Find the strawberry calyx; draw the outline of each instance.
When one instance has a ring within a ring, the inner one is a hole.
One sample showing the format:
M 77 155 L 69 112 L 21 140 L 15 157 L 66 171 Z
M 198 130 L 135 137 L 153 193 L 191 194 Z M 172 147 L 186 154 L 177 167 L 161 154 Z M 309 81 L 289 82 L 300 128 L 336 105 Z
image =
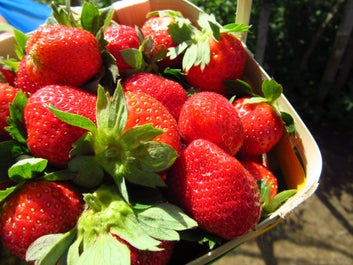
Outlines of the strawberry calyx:
M 271 199 L 271 189 L 272 183 L 270 180 L 268 183 L 266 179 L 261 179 L 263 180 L 258 181 L 258 185 L 260 192 L 262 207 L 261 217 L 263 218 L 267 218 L 269 216 L 274 212 L 290 198 L 296 194 L 297 190 L 295 189 L 290 189 L 282 191 L 277 194 Z
M 172 24 L 169 29 L 169 32 L 174 40 L 179 46 L 170 48 L 169 49 L 167 54 L 172 60 L 184 52 L 182 65 L 184 71 L 188 71 L 192 66 L 200 66 L 201 70 L 210 62 L 211 53 L 209 39 L 212 38 L 216 41 L 220 41 L 220 35 L 229 33 L 231 34 L 235 34 L 239 32 L 245 32 L 249 30 L 249 26 L 233 23 L 223 26 L 219 25 L 214 16 L 214 15 L 201 12 L 197 21 L 197 26 L 192 25 L 188 19 L 179 19 L 179 23 Z
M 113 178 L 121 193 L 125 200 L 129 201 L 126 181 L 147 187 L 155 188 L 161 186 L 166 186 L 158 173 L 170 167 L 174 162 L 177 156 L 177 152 L 169 145 L 161 142 L 151 141 L 156 137 L 165 131 L 155 128 L 150 124 L 138 126 L 125 130 L 125 126 L 127 121 L 127 108 L 123 90 L 119 81 L 113 97 L 101 87 L 98 88 L 98 96 L 96 113 L 97 121 L 97 126 L 89 119 L 85 117 L 61 111 L 50 105 L 49 109 L 60 119 L 72 125 L 86 129 L 89 132 L 76 142 L 71 153 L 72 157 L 68 166 L 68 170 L 82 176 L 80 183 L 75 183 L 88 187 L 94 187 L 100 183 L 106 173 Z M 87 175 L 92 178 L 86 178 Z

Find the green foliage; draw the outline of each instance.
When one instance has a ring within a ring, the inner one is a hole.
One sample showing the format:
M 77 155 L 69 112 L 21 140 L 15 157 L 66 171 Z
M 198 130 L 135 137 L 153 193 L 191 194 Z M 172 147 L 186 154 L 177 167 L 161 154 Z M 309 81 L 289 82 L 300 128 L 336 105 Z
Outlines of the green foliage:
M 269 28 L 266 50 L 263 66 L 270 76 L 274 77 L 284 88 L 284 93 L 304 120 L 313 126 L 326 124 L 334 121 L 338 128 L 349 129 L 353 121 L 353 91 L 352 78 L 348 79 L 345 85 L 339 90 L 334 87 L 330 87 L 328 95 L 323 102 L 319 102 L 317 94 L 320 89 L 320 82 L 324 72 L 327 60 L 331 53 L 337 29 L 342 17 L 344 5 L 341 5 L 338 11 L 323 32 L 305 68 L 300 68 L 304 53 L 308 48 L 313 37 L 319 29 L 337 0 L 324 1 L 316 0 L 273 0 Z M 223 24 L 233 22 L 235 18 L 236 1 L 220 0 L 211 1 L 201 0 L 190 0 L 195 4 L 207 12 L 215 15 L 217 20 Z M 250 21 L 251 27 L 247 40 L 247 45 L 251 51 L 255 53 L 258 25 L 262 1 L 254 0 Z

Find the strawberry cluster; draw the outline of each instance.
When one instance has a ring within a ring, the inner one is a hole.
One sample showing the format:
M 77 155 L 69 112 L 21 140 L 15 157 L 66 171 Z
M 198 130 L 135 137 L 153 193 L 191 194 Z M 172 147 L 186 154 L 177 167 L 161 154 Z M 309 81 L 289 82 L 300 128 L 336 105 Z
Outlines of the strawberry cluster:
M 253 91 L 250 85 L 241 80 L 246 64 L 246 52 L 235 32 L 247 30 L 245 26 L 233 24 L 221 27 L 211 15 L 201 13 L 197 25 L 193 24 L 178 11 L 162 10 L 149 13 L 143 26 L 119 24 L 112 20 L 114 9 L 100 10 L 90 2 L 86 2 L 80 12 L 66 7 L 53 6 L 53 16 L 47 25 L 43 25 L 28 36 L 15 30 L 17 45 L 16 50 L 19 60 L 3 59 L 3 72 L 9 76 L 0 85 L 0 113 L 1 181 L 0 198 L 1 202 L 0 233 L 2 245 L 19 258 L 38 264 L 97 264 L 103 262 L 107 264 L 168 264 L 176 245 L 187 239 L 221 243 L 244 235 L 255 228 L 259 221 L 274 211 L 296 191 L 290 190 L 282 191 L 278 200 L 278 179 L 269 168 L 265 157 L 278 143 L 288 127 L 293 128 L 288 114 L 280 112 L 275 106 L 276 99 L 281 95 L 282 87 L 273 80 L 265 80 L 261 91 Z

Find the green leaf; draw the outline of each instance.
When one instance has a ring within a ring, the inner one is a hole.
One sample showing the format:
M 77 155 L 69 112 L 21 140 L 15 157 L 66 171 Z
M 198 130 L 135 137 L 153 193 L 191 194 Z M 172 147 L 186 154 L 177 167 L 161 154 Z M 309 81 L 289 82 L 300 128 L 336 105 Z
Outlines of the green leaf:
M 82 255 L 72 264 L 79 265 L 87 265 L 108 264 L 123 265 L 130 264 L 130 253 L 129 249 L 126 244 L 120 242 L 110 234 L 102 234 L 97 237 L 95 242 L 83 251 Z
M 281 117 L 285 124 L 286 129 L 289 134 L 291 134 L 295 133 L 296 129 L 294 120 L 292 116 L 288 113 L 286 112 L 282 112 L 281 110 L 280 115 L 281 113 Z
M 28 41 L 28 36 L 24 33 L 19 30 L 15 29 L 14 30 L 14 34 L 16 42 L 15 52 L 18 58 L 18 59 L 22 59 L 26 52 L 25 50 L 27 39 Z
M 4 201 L 9 196 L 17 189 L 21 186 L 23 185 L 21 184 L 17 184 L 17 185 L 9 187 L 3 190 L 0 190 L 0 203 Z
M 228 33 L 245 32 L 249 32 L 251 26 L 242 24 L 231 23 L 223 26 L 222 27 L 220 31 L 222 32 L 220 33 Z
M 32 179 L 39 176 L 42 173 L 46 167 L 48 162 L 46 159 L 38 158 L 26 158 L 21 160 L 20 160 L 9 168 L 8 174 L 10 179 L 17 182 L 20 182 L 24 180 Z
M 53 105 L 49 105 L 48 108 L 50 111 L 52 113 L 58 118 L 68 124 L 74 126 L 90 131 L 95 131 L 96 127 L 95 123 L 87 117 L 76 114 L 63 111 L 60 110 Z
M 193 32 L 193 31 L 188 22 L 189 21 L 184 21 L 186 22 L 182 24 L 172 23 L 168 26 L 168 32 L 171 36 L 174 42 L 180 44 L 191 41 L 192 40 Z
M 27 103 L 27 97 L 25 93 L 21 91 L 19 91 L 13 101 L 9 106 L 10 114 L 8 118 L 7 117 L 7 121 L 9 125 L 5 128 L 9 133 L 12 137 L 14 139 L 20 143 L 26 145 L 27 133 L 26 129 L 23 123 L 23 112 L 25 107 Z
M 127 108 L 124 93 L 121 85 L 119 81 L 112 98 L 112 100 L 110 94 L 103 91 L 105 90 L 101 87 L 98 88 L 97 113 L 97 125 L 98 131 L 102 131 L 107 135 L 115 135 L 120 136 L 124 130 L 127 120 Z
M 90 32 L 94 35 L 96 35 L 96 34 L 99 29 L 101 25 L 100 24 L 99 17 L 100 13 L 98 7 L 96 6 L 91 2 L 85 2 L 82 7 L 81 16 L 80 15 L 82 28 Z
M 51 172 L 45 172 L 43 178 L 44 179 L 50 181 L 60 181 L 73 180 L 76 176 L 77 175 L 73 172 L 68 171 L 70 170 L 65 169 L 64 170 L 60 170 Z
M 121 135 L 121 139 L 128 145 L 130 149 L 133 149 L 141 145 L 142 143 L 153 140 L 156 137 L 164 133 L 163 129 L 159 129 L 154 127 L 149 123 L 150 124 L 145 124 L 138 126 L 132 127 L 127 130 Z
M 29 247 L 26 253 L 26 261 L 36 261 L 36 265 L 56 264 L 60 257 L 64 255 L 73 241 L 76 235 L 76 230 L 75 228 L 64 234 L 49 234 L 41 237 L 34 241 Z
M 160 241 L 153 238 L 146 233 L 144 231 L 140 224 L 138 219 L 133 215 L 129 215 L 128 217 L 123 219 L 123 226 L 111 226 L 111 233 L 115 234 L 122 238 L 136 248 L 143 250 L 150 250 L 155 251 L 161 249 L 157 246 L 160 244 Z
M 172 204 L 163 203 L 151 207 L 146 209 L 141 212 L 137 213 L 138 220 L 142 223 L 142 227 L 146 233 L 155 238 L 162 240 L 170 240 L 177 241 L 181 239 L 177 231 L 185 230 L 197 227 L 196 221 L 191 218 L 184 213 L 180 208 Z
M 125 49 L 120 51 L 121 54 L 125 62 L 134 69 L 142 69 L 145 67 L 145 63 L 144 59 L 143 54 L 141 51 L 141 50 L 134 48 L 128 48 L 130 49 Z
M 264 96 L 271 104 L 281 96 L 283 89 L 282 85 L 281 85 L 274 80 L 272 79 L 268 80 L 264 80 L 262 84 L 262 91 L 264 95 Z
M 28 147 L 14 140 L 7 140 L 9 141 L 4 141 L 0 142 L 0 158 L 1 156 L 0 163 L 0 180 L 3 180 L 8 179 L 8 169 L 16 162 L 16 158 L 24 154 L 28 154 Z
M 96 160 L 95 156 L 79 156 L 71 159 L 68 164 L 68 169 L 73 173 L 75 173 L 75 177 L 73 178 L 73 182 L 77 185 L 81 187 L 90 188 L 97 187 L 102 181 L 104 177 L 104 171 L 100 164 Z

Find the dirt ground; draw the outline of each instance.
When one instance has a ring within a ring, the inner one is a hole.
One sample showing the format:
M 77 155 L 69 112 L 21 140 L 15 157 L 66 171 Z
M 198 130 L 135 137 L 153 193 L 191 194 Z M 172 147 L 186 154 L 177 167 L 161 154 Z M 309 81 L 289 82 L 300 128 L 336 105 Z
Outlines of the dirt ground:
M 328 128 L 322 128 L 316 131 L 311 130 L 321 150 L 323 158 L 323 168 L 319 187 L 316 193 L 289 215 L 287 219 L 271 230 L 256 239 L 242 245 L 215 263 L 215 265 L 249 264 L 254 265 L 353 265 L 353 158 L 353 151 L 346 141 L 345 135 Z

